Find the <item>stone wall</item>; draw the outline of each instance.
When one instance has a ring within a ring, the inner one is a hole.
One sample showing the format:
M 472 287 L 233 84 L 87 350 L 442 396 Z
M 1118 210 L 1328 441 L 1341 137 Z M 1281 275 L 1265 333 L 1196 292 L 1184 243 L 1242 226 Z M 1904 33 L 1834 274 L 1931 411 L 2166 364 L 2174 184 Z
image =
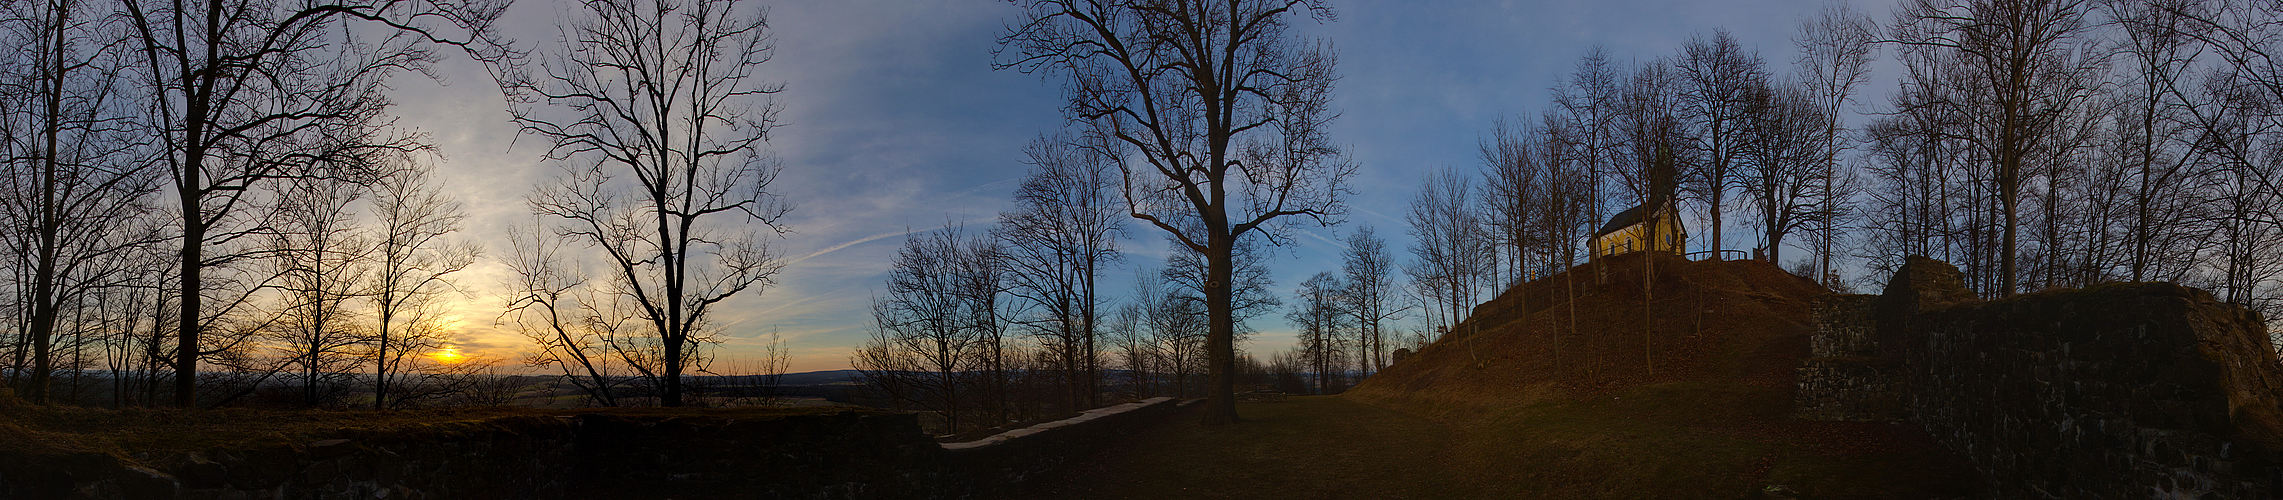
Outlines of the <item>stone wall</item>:
M 988 496 L 1017 487 L 1026 476 L 1089 450 L 1109 437 L 1164 417 L 1174 405 L 1163 399 L 1107 408 L 975 443 L 945 446 L 926 438 L 913 414 L 861 411 L 764 417 L 616 414 L 508 417 L 438 424 L 415 430 L 343 431 L 341 437 L 297 444 L 157 456 L 119 457 L 94 453 L 0 454 L 0 498 L 267 499 L 648 498 L 946 498 Z
M 1895 421 L 1901 418 L 1902 396 L 1894 383 L 1896 368 L 1892 361 L 1878 356 L 1877 344 L 1872 312 L 1879 295 L 1835 295 L 1819 299 L 1811 308 L 1811 323 L 1815 330 L 1810 339 L 1810 356 L 1799 370 L 1795 402 L 1801 417 L 1818 420 L 1855 421 Z
M 1834 295 L 1819 299 L 1811 307 L 1811 323 L 1817 333 L 1811 337 L 1810 356 L 1821 358 L 1836 358 L 1871 356 L 1878 354 L 1874 324 L 1871 319 L 1872 307 L 1880 297 L 1876 295 Z
M 1900 417 L 1917 424 L 1987 475 L 1993 493 L 2006 498 L 2107 498 L 2216 495 L 2229 498 L 2272 498 L 2283 492 L 2283 373 L 2260 318 L 2243 308 L 2219 302 L 2206 292 L 2170 284 L 2120 284 L 1979 303 L 1960 285 L 1955 267 L 1914 257 L 1878 299 L 1844 298 L 1827 303 L 1834 310 L 1818 315 L 1818 355 L 1800 371 L 1801 413 L 1812 417 Z M 1876 332 L 1870 346 L 1855 343 L 1866 320 Z

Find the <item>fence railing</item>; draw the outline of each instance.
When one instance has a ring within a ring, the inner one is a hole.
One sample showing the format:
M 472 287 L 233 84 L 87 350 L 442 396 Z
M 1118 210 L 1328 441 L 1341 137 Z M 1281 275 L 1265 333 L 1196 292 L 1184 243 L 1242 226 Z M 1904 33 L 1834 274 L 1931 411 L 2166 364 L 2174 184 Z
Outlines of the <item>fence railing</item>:
M 1693 261 L 1699 261 L 1706 260 L 1717 257 L 1721 260 L 1742 260 L 1750 258 L 1750 253 L 1742 250 L 1726 249 L 1718 250 L 1706 250 L 1684 254 L 1684 257 Z

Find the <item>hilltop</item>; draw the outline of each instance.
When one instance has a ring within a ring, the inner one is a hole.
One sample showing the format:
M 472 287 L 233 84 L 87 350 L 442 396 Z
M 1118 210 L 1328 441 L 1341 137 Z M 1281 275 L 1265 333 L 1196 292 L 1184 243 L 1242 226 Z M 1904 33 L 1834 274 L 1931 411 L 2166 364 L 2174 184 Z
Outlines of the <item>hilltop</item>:
M 1794 416 L 1795 371 L 1809 354 L 1810 307 L 1831 291 L 1763 262 L 1692 262 L 1673 255 L 1632 255 L 1579 267 L 1516 287 L 1479 307 L 1451 333 L 1343 394 L 1240 404 L 1241 425 L 1207 428 L 1186 417 L 1137 433 L 1128 442 L 1085 460 L 1061 482 L 1042 485 L 1042 496 L 1081 498 L 1150 498 L 1171 495 L 1234 498 L 1460 497 L 1465 498 L 1917 498 L 1970 496 L 1979 482 L 1970 468 L 1915 427 L 1897 423 L 1805 421 Z M 1643 312 L 1644 263 L 1651 269 L 1649 310 Z
M 1691 381 L 1768 388 L 1790 387 L 1793 370 L 1808 353 L 1809 307 L 1814 299 L 1831 294 L 1824 287 L 1760 261 L 1690 261 L 1671 254 L 1635 253 L 1584 265 L 1518 286 L 1475 308 L 1473 314 L 1440 340 L 1364 381 L 1347 396 L 1382 405 L 1437 411 L 1476 410 L 1537 402 L 1551 398 L 1609 392 L 1649 384 Z M 1654 277 L 1643 280 L 1644 263 Z

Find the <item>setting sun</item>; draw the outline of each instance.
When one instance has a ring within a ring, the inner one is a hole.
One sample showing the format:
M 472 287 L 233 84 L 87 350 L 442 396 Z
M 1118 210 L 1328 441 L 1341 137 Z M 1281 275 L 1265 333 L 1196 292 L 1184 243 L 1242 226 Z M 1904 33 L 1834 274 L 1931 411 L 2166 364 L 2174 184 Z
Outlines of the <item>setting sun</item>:
M 434 361 L 445 364 L 456 364 L 467 360 L 466 356 L 461 353 L 457 346 L 443 348 L 428 354 Z

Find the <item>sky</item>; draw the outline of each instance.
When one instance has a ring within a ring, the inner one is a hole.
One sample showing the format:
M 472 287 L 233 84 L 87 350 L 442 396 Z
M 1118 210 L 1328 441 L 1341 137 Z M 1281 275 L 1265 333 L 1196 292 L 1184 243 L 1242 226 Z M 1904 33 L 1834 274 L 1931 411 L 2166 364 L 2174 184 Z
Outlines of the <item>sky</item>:
M 787 264 L 773 285 L 717 305 L 723 336 L 716 368 L 734 370 L 753 366 L 772 339 L 782 339 L 792 372 L 842 369 L 871 326 L 869 308 L 906 233 L 956 225 L 982 232 L 1010 202 L 1025 169 L 1020 152 L 1026 141 L 1064 128 L 1059 80 L 989 67 L 997 36 L 1019 11 L 1012 3 L 987 0 L 837 0 L 764 2 L 777 47 L 758 73 L 783 84 L 781 122 L 766 146 L 785 166 L 770 189 L 793 202 L 789 234 L 771 244 Z M 1550 91 L 1586 51 L 1599 45 L 1621 64 L 1674 55 L 1688 38 L 1725 28 L 1780 76 L 1791 71 L 1798 21 L 1833 0 L 1726 0 L 1722 1 L 1566 0 L 1558 1 L 1335 2 L 1336 21 L 1295 20 L 1297 34 L 1330 42 L 1340 57 L 1331 136 L 1360 164 L 1344 226 L 1305 229 L 1270 255 L 1274 292 L 1285 297 L 1308 275 L 1338 268 L 1336 241 L 1360 225 L 1372 225 L 1401 259 L 1409 242 L 1402 216 L 1422 177 L 1437 169 L 1479 170 L 1478 140 L 1502 117 L 1533 116 L 1548 107 Z M 478 65 L 460 58 L 440 61 L 435 81 L 410 74 L 391 83 L 400 125 L 428 135 L 441 152 L 437 171 L 470 216 L 460 236 L 488 246 L 487 258 L 456 276 L 462 291 L 454 308 L 461 354 L 516 364 L 532 344 L 501 322 L 509 228 L 535 224 L 522 199 L 558 167 L 542 161 L 543 141 L 517 135 L 499 91 Z M 571 0 L 520 0 L 503 22 L 503 31 L 526 47 L 555 41 L 555 24 L 577 6 Z M 1168 247 L 1155 228 L 1129 225 L 1120 267 L 1102 281 L 1114 296 L 1130 288 L 1135 268 L 1159 266 Z M 1241 349 L 1270 354 L 1292 346 L 1294 330 L 1277 311 L 1252 321 L 1259 333 Z M 1883 103 L 1892 64 L 1882 60 L 1858 101 Z M 1856 0 L 1855 8 L 1884 21 L 1892 7 L 1888 0 Z

